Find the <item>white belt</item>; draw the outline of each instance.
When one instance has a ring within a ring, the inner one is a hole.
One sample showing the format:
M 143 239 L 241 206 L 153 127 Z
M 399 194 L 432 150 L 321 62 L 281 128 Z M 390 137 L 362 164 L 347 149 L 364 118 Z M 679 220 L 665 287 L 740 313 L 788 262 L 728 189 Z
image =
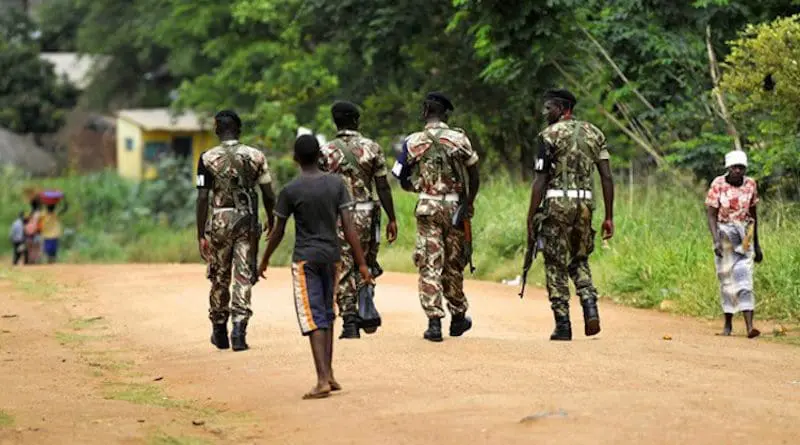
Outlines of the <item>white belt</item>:
M 458 202 L 460 199 L 458 194 L 433 195 L 425 193 L 419 193 L 419 199 L 424 199 L 438 201 Z
M 217 208 L 213 208 L 213 213 L 215 214 L 220 213 L 226 211 L 234 211 L 237 209 L 233 207 L 219 207 Z
M 567 190 L 566 197 L 571 198 L 577 198 L 592 199 L 592 192 L 588 190 Z M 564 190 L 551 189 L 546 191 L 546 198 L 560 198 L 565 197 Z
M 374 209 L 375 203 L 371 201 L 367 201 L 369 202 L 358 202 L 354 205 L 354 209 L 357 211 L 370 211 Z

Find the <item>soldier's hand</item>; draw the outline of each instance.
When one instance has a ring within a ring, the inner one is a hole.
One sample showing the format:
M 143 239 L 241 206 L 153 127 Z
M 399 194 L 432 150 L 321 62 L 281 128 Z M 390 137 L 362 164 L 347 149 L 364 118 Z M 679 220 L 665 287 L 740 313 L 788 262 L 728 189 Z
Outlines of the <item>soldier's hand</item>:
M 720 241 L 716 240 L 715 239 L 713 246 L 714 252 L 716 256 L 721 258 L 722 256 L 722 246 Z
M 390 244 L 395 242 L 396 241 L 398 232 L 397 225 L 396 221 L 390 221 L 388 224 L 386 229 L 387 239 Z
M 266 279 L 266 271 L 268 267 L 268 266 L 267 262 L 263 261 L 262 261 L 259 266 L 259 271 L 258 269 L 259 276 L 260 278 L 265 279 Z
M 756 246 L 755 249 L 755 256 L 754 261 L 757 263 L 761 263 L 763 260 L 763 253 L 760 247 L 761 246 Z
M 207 263 L 210 261 L 210 248 L 208 240 L 205 238 L 200 238 L 198 241 L 200 254 L 203 260 Z
M 603 240 L 607 240 L 612 238 L 614 234 L 614 224 L 612 220 L 604 220 L 603 225 L 602 223 L 603 237 L 602 235 Z
M 367 265 L 360 265 L 359 269 L 363 282 L 367 284 L 373 284 L 374 286 L 374 279 L 371 274 Z

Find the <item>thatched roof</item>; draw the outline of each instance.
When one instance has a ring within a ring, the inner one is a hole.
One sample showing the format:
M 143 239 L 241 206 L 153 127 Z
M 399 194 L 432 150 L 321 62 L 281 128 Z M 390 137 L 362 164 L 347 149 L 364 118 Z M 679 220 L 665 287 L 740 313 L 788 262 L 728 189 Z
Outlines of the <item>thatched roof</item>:
M 31 140 L 2 128 L 0 128 L 0 165 L 5 164 L 10 164 L 22 170 L 38 176 L 42 176 L 56 174 L 58 165 L 54 157 L 49 153 L 38 146 Z

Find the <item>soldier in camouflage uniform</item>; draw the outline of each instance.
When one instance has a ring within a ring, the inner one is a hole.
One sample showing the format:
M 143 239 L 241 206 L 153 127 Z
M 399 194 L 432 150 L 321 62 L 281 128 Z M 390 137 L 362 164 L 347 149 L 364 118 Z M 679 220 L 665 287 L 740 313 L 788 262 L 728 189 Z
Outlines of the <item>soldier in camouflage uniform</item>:
M 350 102 L 341 101 L 333 104 L 331 113 L 338 130 L 336 138 L 321 148 L 320 165 L 321 170 L 337 174 L 343 179 L 354 202 L 351 212 L 355 229 L 361 241 L 361 246 L 373 277 L 379 276 L 381 271 L 377 261 L 378 247 L 380 239 L 379 227 L 380 209 L 373 198 L 373 183 L 377 190 L 377 194 L 389 220 L 387 227 L 387 239 L 391 244 L 397 239 L 397 227 L 391 190 L 387 180 L 388 173 L 383 152 L 380 146 L 372 140 L 365 137 L 358 131 L 360 114 L 358 108 Z M 360 338 L 357 304 L 358 298 L 358 290 L 363 285 L 350 245 L 346 242 L 342 225 L 340 220 L 338 230 L 341 247 L 342 266 L 337 295 L 337 304 L 343 320 L 343 328 L 340 338 Z
M 275 198 L 271 185 L 271 176 L 265 155 L 261 151 L 238 142 L 241 129 L 241 120 L 234 111 L 225 110 L 215 115 L 215 130 L 221 144 L 203 153 L 198 163 L 197 176 L 197 230 L 201 256 L 208 263 L 207 276 L 211 282 L 209 318 L 212 323 L 211 343 L 221 349 L 230 347 L 227 329 L 228 318 L 232 318 L 232 328 L 230 340 L 234 351 L 249 349 L 246 340 L 246 328 L 252 313 L 250 306 L 252 285 L 257 281 L 257 259 L 258 242 L 261 232 L 258 220 L 258 199 L 256 185 L 260 188 L 263 202 L 267 215 L 267 227 L 272 227 Z M 209 209 L 209 191 L 212 195 Z M 233 286 L 230 292 L 232 272 Z
M 468 302 L 463 290 L 463 271 L 468 261 L 464 253 L 465 233 L 462 226 L 454 226 L 453 221 L 454 214 L 461 203 L 468 207 L 468 217 L 472 217 L 474 200 L 479 188 L 478 156 L 473 149 L 469 139 L 462 130 L 449 127 L 446 123 L 449 111 L 454 109 L 452 103 L 442 94 L 434 92 L 427 95 L 423 107 L 423 115 L 426 121 L 424 130 L 410 135 L 404 144 L 403 151 L 393 169 L 393 174 L 399 179 L 405 190 L 420 193 L 416 208 L 417 234 L 414 262 L 419 271 L 419 294 L 421 305 L 430 322 L 423 338 L 432 341 L 442 341 L 441 320 L 445 315 L 441 299 L 446 298 L 451 315 L 450 336 L 459 336 L 472 327 L 472 320 L 467 314 Z M 467 192 L 465 203 L 459 193 L 466 188 Z
M 605 209 L 605 218 L 603 224 L 603 240 L 613 237 L 613 184 L 605 135 L 592 124 L 572 118 L 572 112 L 577 99 L 567 90 L 550 90 L 545 94 L 544 113 L 549 125 L 538 137 L 539 151 L 535 165 L 536 177 L 534 181 L 528 217 L 529 243 L 536 232 L 543 242 L 547 289 L 556 324 L 550 340 L 572 340 L 572 334 L 569 313 L 569 277 L 573 280 L 583 308 L 585 335 L 590 336 L 600 333 L 600 323 L 597 305 L 597 292 L 593 284 L 588 259 L 594 248 L 595 231 L 592 227 L 592 215 L 595 208 L 593 190 L 593 169 L 595 165 L 600 173 Z M 538 208 L 544 202 L 543 210 Z

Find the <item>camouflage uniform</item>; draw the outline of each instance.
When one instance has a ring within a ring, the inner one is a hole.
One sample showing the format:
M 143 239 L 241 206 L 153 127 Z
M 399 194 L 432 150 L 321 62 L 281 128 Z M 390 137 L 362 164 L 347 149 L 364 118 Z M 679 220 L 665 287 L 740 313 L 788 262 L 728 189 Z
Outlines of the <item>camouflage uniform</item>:
M 549 173 L 550 180 L 547 189 L 541 223 L 540 236 L 544 242 L 544 255 L 547 287 L 552 309 L 556 315 L 566 317 L 569 313 L 569 277 L 573 280 L 578 295 L 583 305 L 596 302 L 597 292 L 593 284 L 588 259 L 594 248 L 594 239 L 596 232 L 592 227 L 592 216 L 594 209 L 594 196 L 584 192 L 593 190 L 593 170 L 596 162 L 609 157 L 604 134 L 596 127 L 589 123 L 571 119 L 555 122 L 540 133 L 540 151 L 535 167 L 536 173 Z
M 459 183 L 448 158 L 469 167 L 475 165 L 479 160 L 478 155 L 473 151 L 470 140 L 461 130 L 451 129 L 444 122 L 426 124 L 425 131 L 414 133 L 407 138 L 408 164 L 412 166 L 411 184 L 414 190 L 420 194 L 415 213 L 417 220 L 417 239 L 413 260 L 419 271 L 419 294 L 421 305 L 429 319 L 443 318 L 445 314 L 442 304 L 442 296 L 447 300 L 450 313 L 454 316 L 463 315 L 468 309 L 468 302 L 463 290 L 463 272 L 467 261 L 463 249 L 466 233 L 453 226 L 452 219 L 458 204 L 457 185 L 467 187 L 464 183 Z M 445 153 L 432 143 L 427 131 L 438 140 Z
M 259 150 L 234 141 L 226 141 L 202 154 L 198 167 L 197 187 L 210 189 L 212 193 L 210 205 L 212 213 L 206 225 L 206 233 L 211 249 L 211 257 L 208 265 L 207 276 L 211 282 L 209 317 L 213 324 L 225 324 L 231 314 L 234 323 L 248 321 L 252 314 L 250 303 L 252 286 L 255 282 L 257 272 L 255 264 L 258 247 L 257 242 L 261 232 L 258 220 L 258 197 L 255 188 L 258 184 L 270 184 L 271 176 L 265 155 Z M 230 289 L 232 271 L 234 278 L 232 289 L 232 303 Z
M 385 177 L 388 173 L 384 154 L 380 146 L 375 142 L 361 135 L 358 131 L 342 130 L 336 134 L 336 138 L 321 149 L 320 166 L 322 170 L 338 174 L 343 179 L 354 202 L 352 213 L 355 231 L 359 237 L 365 258 L 370 266 L 376 265 L 378 243 L 380 239 L 380 233 L 374 233 L 375 224 L 380 216 L 381 209 L 373 193 L 375 178 Z M 341 247 L 342 263 L 338 286 L 337 300 L 340 316 L 357 316 L 357 304 L 358 292 L 361 282 L 361 277 L 355 262 L 351 247 L 345 238 L 341 221 L 339 221 L 338 232 Z

